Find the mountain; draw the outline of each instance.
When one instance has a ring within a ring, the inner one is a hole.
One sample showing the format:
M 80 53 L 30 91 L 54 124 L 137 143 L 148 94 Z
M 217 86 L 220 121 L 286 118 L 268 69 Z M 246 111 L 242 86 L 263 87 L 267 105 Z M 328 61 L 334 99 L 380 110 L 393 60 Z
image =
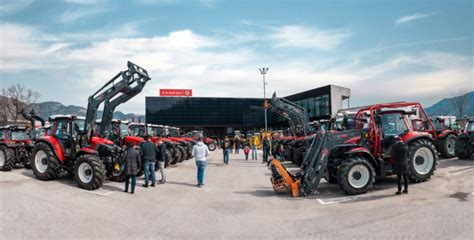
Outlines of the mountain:
M 452 103 L 453 98 L 445 98 L 436 103 L 430 107 L 426 108 L 425 110 L 429 116 L 444 115 L 452 115 L 457 117 L 458 118 L 465 117 L 463 116 L 459 116 L 459 114 L 456 110 Z M 464 111 L 467 116 L 474 116 L 474 91 L 471 92 L 467 93 L 466 93 L 468 100 Z
M 50 102 L 45 102 L 32 104 L 31 108 L 34 109 L 36 114 L 45 119 L 52 115 L 61 114 L 70 114 L 80 116 L 86 116 L 86 108 L 81 107 L 72 105 L 66 106 L 58 102 L 48 101 Z M 140 117 L 143 123 L 144 121 L 144 115 L 129 113 L 126 114 L 119 111 L 115 111 L 113 118 L 123 120 L 130 120 L 133 118 L 137 122 Z M 98 117 L 102 117 L 102 111 L 98 111 Z

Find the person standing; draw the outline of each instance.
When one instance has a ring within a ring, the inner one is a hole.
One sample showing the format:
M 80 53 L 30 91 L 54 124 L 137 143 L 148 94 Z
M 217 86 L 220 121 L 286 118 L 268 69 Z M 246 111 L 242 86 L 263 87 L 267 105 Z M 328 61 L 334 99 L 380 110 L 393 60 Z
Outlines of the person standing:
M 259 143 L 259 139 L 257 135 L 255 134 L 254 134 L 251 139 L 252 155 L 252 160 L 257 160 L 257 150 Z
M 245 156 L 245 160 L 248 160 L 249 152 L 250 154 L 250 149 L 248 145 L 247 144 L 244 148 L 244 151 L 243 149 Z
M 235 143 L 234 138 L 230 137 L 232 138 L 228 139 L 228 140 L 230 144 L 230 149 L 229 150 L 231 154 L 233 152 L 233 150 Z
M 156 146 L 153 142 L 151 142 L 150 138 L 148 135 L 144 137 L 145 141 L 145 142 L 141 144 L 141 148 L 144 161 L 144 172 L 145 182 L 142 187 L 148 188 L 149 178 L 151 175 L 151 187 L 155 187 L 156 181 L 155 170 L 156 158 L 156 154 L 159 153 L 159 152 Z
M 224 164 L 228 165 L 229 160 L 229 156 L 231 147 L 229 139 L 226 136 L 224 140 L 225 141 L 223 141 L 221 146 L 223 151 L 224 159 Z
M 163 141 L 161 137 L 160 136 L 157 143 L 158 147 L 159 153 L 160 158 L 158 160 L 158 164 L 161 175 L 161 178 L 160 183 L 164 184 L 166 181 L 165 164 L 167 159 L 166 154 L 167 148 L 166 150 L 166 145 Z
M 263 159 L 262 163 L 266 163 L 268 162 L 268 158 L 270 153 L 270 147 L 271 149 L 270 142 L 270 141 L 266 135 L 263 140 Z
M 136 183 L 136 175 L 138 174 L 138 170 L 141 163 L 140 155 L 139 151 L 134 148 L 134 143 L 130 142 L 127 146 L 127 148 L 123 155 L 124 161 L 125 167 L 124 165 L 125 175 L 125 187 L 124 192 L 128 192 L 128 188 L 130 183 L 130 178 L 131 180 L 131 194 L 134 194 Z
M 404 188 L 403 193 L 408 194 L 408 156 L 409 152 L 408 147 L 399 137 L 395 137 L 395 142 L 391 152 L 392 158 L 394 162 L 393 167 L 394 173 L 397 173 L 397 177 L 398 191 L 394 194 L 399 195 L 402 193 L 402 178 L 404 183 Z
M 284 161 L 285 149 L 283 145 L 284 144 L 279 144 L 276 151 L 276 155 L 277 155 L 280 162 L 283 162 Z
M 192 150 L 192 154 L 195 159 L 197 168 L 197 179 L 198 183 L 197 186 L 201 188 L 204 184 L 204 172 L 206 165 L 206 158 L 209 154 L 209 150 L 207 146 L 203 143 L 202 138 L 203 137 L 199 137 L 197 142 L 194 146 Z
M 235 154 L 239 154 L 239 153 L 241 146 L 241 141 L 239 136 L 237 135 L 236 135 L 234 140 L 235 144 Z

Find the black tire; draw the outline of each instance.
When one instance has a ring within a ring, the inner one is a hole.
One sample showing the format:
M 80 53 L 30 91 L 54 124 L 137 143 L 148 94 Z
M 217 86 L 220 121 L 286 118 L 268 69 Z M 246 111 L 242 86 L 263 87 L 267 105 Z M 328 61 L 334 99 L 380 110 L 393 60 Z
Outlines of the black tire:
M 170 152 L 167 148 L 166 153 L 165 168 L 167 168 L 173 160 L 173 157 L 171 152 Z
M 178 150 L 179 150 L 181 154 L 181 159 L 180 157 L 179 162 L 183 162 L 185 159 L 187 155 L 186 151 L 182 146 L 178 146 Z
M 453 134 L 450 134 L 444 138 L 440 140 L 439 139 L 438 147 L 438 151 L 439 151 L 441 156 L 445 158 L 451 158 L 455 157 L 455 148 L 456 144 L 455 143 L 457 139 L 457 136 Z
M 342 163 L 338 170 L 337 181 L 339 186 L 346 194 L 351 195 L 361 194 L 366 193 L 371 189 L 373 184 L 375 180 L 375 171 L 369 160 L 363 157 L 349 157 Z M 353 169 L 352 176 L 349 175 Z M 360 170 L 355 168 L 363 167 Z
M 10 149 L 5 146 L 1 146 L 0 149 L 0 158 L 2 158 L 2 159 L 0 163 L 0 170 L 3 171 L 11 171 L 13 167 L 15 164 L 15 154 L 13 149 Z
M 459 136 L 456 142 L 455 149 L 455 156 L 459 158 L 460 159 L 468 159 L 470 158 L 472 153 L 471 152 L 469 138 L 464 136 Z
M 181 152 L 176 146 L 173 150 L 173 159 L 170 163 L 170 165 L 174 165 L 178 163 L 181 158 Z
M 209 151 L 215 151 L 217 147 L 216 145 L 217 144 L 211 143 L 209 144 L 208 145 Z
M 125 170 L 123 164 L 119 163 L 120 165 L 120 170 L 116 170 L 114 165 L 113 165 L 108 169 L 107 174 L 107 178 L 112 181 L 115 182 L 124 182 L 126 177 Z
M 408 176 L 411 182 L 423 182 L 429 180 L 432 175 L 433 175 L 436 168 L 437 160 L 437 156 L 436 149 L 433 143 L 426 139 L 419 139 L 409 143 Z
M 93 155 L 89 155 L 85 154 L 87 155 L 82 155 L 77 158 L 74 165 L 74 179 L 80 188 L 88 190 L 94 190 L 100 188 L 103 184 L 105 180 L 106 174 L 106 170 L 104 165 L 102 161 L 98 156 Z M 89 178 L 91 180 L 85 180 Z
M 43 142 L 38 142 L 35 146 L 32 151 L 31 164 L 32 169 L 35 176 L 40 180 L 46 181 L 55 179 L 59 176 L 60 172 L 60 166 L 61 164 L 59 159 L 58 159 L 49 145 Z M 41 155 L 45 157 L 41 159 Z M 44 165 L 47 165 L 45 170 Z

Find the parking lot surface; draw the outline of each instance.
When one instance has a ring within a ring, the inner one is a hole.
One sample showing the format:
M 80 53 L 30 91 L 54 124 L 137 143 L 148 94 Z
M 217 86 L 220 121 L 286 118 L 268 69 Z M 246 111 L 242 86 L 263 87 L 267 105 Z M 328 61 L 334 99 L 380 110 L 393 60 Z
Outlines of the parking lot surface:
M 293 198 L 288 194 L 275 194 L 270 182 L 270 170 L 260 161 L 244 161 L 244 155 L 231 154 L 230 164 L 226 166 L 222 163 L 221 150 L 213 151 L 208 161 L 205 176 L 205 187 L 196 188 L 196 170 L 194 161 L 190 160 L 167 169 L 168 183 L 147 189 L 141 187 L 143 179 L 139 179 L 135 195 L 123 193 L 123 183 L 106 182 L 101 190 L 91 191 L 80 190 L 71 178 L 65 176 L 58 180 L 46 182 L 35 179 L 31 170 L 15 169 L 10 172 L 0 172 L 0 235 L 4 239 L 62 239 L 69 238 L 98 239 L 168 239 L 172 238 L 191 239 L 221 239 L 225 238 L 240 239 L 312 239 L 316 238 L 339 239 L 452 239 L 471 239 L 474 234 L 474 160 L 443 159 L 439 161 L 434 177 L 428 182 L 410 185 L 408 195 L 395 196 L 396 182 L 394 177 L 378 178 L 371 193 L 355 196 L 346 196 L 337 186 L 322 182 L 318 194 L 303 198 Z

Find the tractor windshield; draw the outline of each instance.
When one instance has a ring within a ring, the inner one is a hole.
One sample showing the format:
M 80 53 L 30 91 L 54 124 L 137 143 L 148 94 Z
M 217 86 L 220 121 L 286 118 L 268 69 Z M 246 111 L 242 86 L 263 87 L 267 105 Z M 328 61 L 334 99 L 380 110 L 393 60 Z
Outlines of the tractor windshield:
M 390 113 L 388 114 L 384 114 L 382 117 L 382 131 L 385 137 L 390 136 L 402 135 L 408 131 L 408 129 L 403 115 L 399 113 Z
M 125 136 L 129 135 L 128 126 L 129 125 L 123 124 L 122 123 L 119 125 L 121 136 Z
M 26 140 L 28 139 L 28 135 L 25 131 L 21 130 L 14 130 L 16 131 L 11 131 L 11 136 L 12 140 Z
M 74 122 L 78 130 L 82 132 L 84 130 L 85 120 L 83 119 L 76 119 Z
M 466 131 L 470 132 L 474 132 L 474 122 L 468 122 L 466 127 Z
M 144 136 L 146 134 L 145 130 L 145 126 L 133 126 L 129 128 L 129 135 L 134 136 Z
M 154 136 L 162 136 L 163 134 L 163 129 L 160 127 L 152 127 L 151 130 L 151 134 Z

